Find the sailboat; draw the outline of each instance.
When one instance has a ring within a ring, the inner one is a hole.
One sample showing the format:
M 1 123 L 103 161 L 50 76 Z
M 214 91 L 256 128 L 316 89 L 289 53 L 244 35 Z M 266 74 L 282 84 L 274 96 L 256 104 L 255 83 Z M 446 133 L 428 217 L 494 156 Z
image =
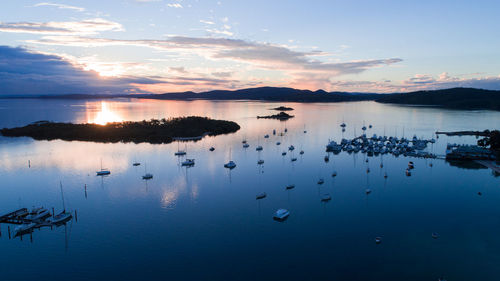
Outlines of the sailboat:
M 102 158 L 101 161 L 101 167 L 100 171 L 97 171 L 96 174 L 98 176 L 102 176 L 111 174 L 109 173 L 111 172 L 107 169 L 102 167 Z
M 52 217 L 47 219 L 48 222 L 56 225 L 61 224 L 70 220 L 72 217 L 71 213 L 67 213 L 65 209 L 65 203 L 64 199 L 62 183 L 60 182 L 61 197 L 62 199 L 63 207 L 63 211 L 60 213 Z
M 179 145 L 179 141 L 178 143 L 178 151 L 173 154 L 176 156 L 181 156 L 186 155 L 186 150 L 188 149 L 182 150 L 180 150 Z M 187 145 L 186 146 L 187 148 Z
M 145 173 L 142 177 L 142 179 L 147 180 L 149 180 L 153 178 L 153 174 L 149 173 L 147 173 L 147 169 L 145 164 Z
M 235 162 L 231 160 L 228 163 L 224 164 L 224 167 L 230 169 L 234 169 L 236 166 Z M 231 158 L 231 152 L 232 152 L 230 148 L 230 160 Z

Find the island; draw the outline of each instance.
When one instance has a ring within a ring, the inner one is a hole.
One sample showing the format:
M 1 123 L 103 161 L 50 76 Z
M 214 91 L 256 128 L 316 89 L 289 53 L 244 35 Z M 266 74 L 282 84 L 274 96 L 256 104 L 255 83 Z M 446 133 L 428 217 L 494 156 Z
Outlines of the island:
M 36 122 L 23 127 L 9 128 L 0 129 L 0 133 L 4 136 L 9 137 L 30 137 L 36 140 L 53 140 L 57 139 L 69 141 L 86 141 L 110 143 L 122 142 L 145 143 L 159 144 L 164 143 L 169 143 L 176 140 L 198 140 L 207 135 L 216 135 L 233 133 L 239 130 L 240 126 L 236 122 L 221 120 L 215 120 L 204 117 L 191 116 L 189 117 L 183 117 L 164 119 L 154 119 L 135 122 L 129 121 L 109 123 L 105 125 L 90 123 L 81 124 L 61 123 L 42 121 Z
M 279 107 L 273 108 L 272 109 L 272 110 L 281 111 L 290 111 L 294 110 L 294 109 L 290 107 L 280 106 Z
M 264 116 L 257 116 L 258 119 L 276 119 L 281 121 L 285 121 L 289 119 L 295 117 L 292 115 L 290 115 L 284 112 L 280 112 L 279 114 Z

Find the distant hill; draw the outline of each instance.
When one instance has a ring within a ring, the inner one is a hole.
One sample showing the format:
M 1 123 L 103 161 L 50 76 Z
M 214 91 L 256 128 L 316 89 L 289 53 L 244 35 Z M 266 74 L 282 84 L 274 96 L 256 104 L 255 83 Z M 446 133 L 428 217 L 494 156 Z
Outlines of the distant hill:
M 375 101 L 382 103 L 404 104 L 411 105 L 418 105 L 437 106 L 446 108 L 463 109 L 479 109 L 500 110 L 500 91 L 487 90 L 471 88 L 451 88 L 449 89 L 426 91 L 420 91 L 407 93 L 387 94 L 381 96 Z
M 196 99 L 219 100 L 255 100 L 276 101 L 299 102 L 333 102 L 350 101 L 375 100 L 378 95 L 376 94 L 351 93 L 343 92 L 327 92 L 323 90 L 312 91 L 308 90 L 301 90 L 283 87 L 260 87 L 256 88 L 250 88 L 231 91 L 232 90 L 219 90 L 197 93 L 191 92 L 171 93 L 148 95 L 139 95 L 138 97 L 151 99 L 178 100 L 191 100 Z

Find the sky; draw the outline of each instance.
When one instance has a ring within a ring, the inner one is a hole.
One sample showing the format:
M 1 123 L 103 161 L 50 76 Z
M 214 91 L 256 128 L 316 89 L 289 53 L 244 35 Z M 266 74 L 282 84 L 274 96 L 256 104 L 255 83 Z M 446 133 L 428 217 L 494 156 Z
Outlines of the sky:
M 0 95 L 157 93 L 191 91 L 198 92 L 217 89 L 236 89 L 265 86 L 289 87 L 314 90 L 384 93 L 459 87 L 470 87 L 500 90 L 500 22 L 498 18 L 500 1 L 414 1 L 300 0 L 207 1 L 201 0 L 107 0 L 37 1 L 17 0 L 0 3 Z

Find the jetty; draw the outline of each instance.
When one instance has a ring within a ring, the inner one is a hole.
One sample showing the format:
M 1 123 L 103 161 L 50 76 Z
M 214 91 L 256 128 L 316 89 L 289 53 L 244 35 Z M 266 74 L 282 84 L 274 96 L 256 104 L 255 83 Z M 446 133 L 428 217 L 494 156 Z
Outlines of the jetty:
M 496 165 L 497 164 L 493 161 L 483 160 L 474 160 L 475 162 L 484 166 L 491 169 L 492 170 L 497 173 L 500 173 L 500 166 Z
M 440 135 L 453 136 L 489 136 L 491 132 L 488 130 L 484 130 L 486 131 L 462 131 L 448 132 L 444 132 L 438 131 L 437 130 L 436 135 L 442 134 Z

